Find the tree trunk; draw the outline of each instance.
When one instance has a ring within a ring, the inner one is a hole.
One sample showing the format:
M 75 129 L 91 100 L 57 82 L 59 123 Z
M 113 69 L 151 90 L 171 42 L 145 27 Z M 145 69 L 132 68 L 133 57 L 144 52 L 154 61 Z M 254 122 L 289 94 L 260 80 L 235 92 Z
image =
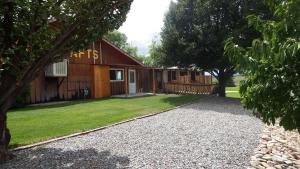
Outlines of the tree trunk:
M 12 104 L 14 103 L 16 98 L 22 91 L 25 87 L 25 84 L 28 82 L 24 83 L 20 83 L 20 85 L 16 85 L 16 81 L 15 78 L 7 74 L 6 75 L 0 80 L 5 82 L 6 83 L 2 83 L 0 91 L 1 91 L 0 98 L 0 149 L 0 164 L 12 159 L 14 155 L 8 151 L 8 147 L 10 140 L 11 137 L 9 129 L 7 127 L 7 113 Z
M 217 77 L 219 83 L 218 86 L 218 96 L 222 97 L 226 97 L 226 86 L 228 82 L 234 73 L 233 69 L 228 69 L 230 70 L 225 71 L 227 70 L 223 70 L 219 71 L 218 75 L 218 79 Z
M 226 83 L 227 82 L 224 74 L 225 73 L 220 73 L 219 76 L 218 92 L 218 96 L 221 97 L 226 97 L 226 91 L 225 93 Z
M 7 118 L 6 114 L 10 106 L 10 101 L 13 99 L 11 99 L 2 104 L 2 105 L 0 109 L 0 164 L 12 159 L 14 157 L 13 154 L 8 151 L 8 147 L 10 140 L 11 137 L 9 129 L 7 127 Z

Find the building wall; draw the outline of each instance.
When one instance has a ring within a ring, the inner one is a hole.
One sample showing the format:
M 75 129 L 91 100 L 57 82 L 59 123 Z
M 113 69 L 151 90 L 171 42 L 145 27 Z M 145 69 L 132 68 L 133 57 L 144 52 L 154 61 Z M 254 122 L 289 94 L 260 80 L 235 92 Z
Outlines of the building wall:
M 95 65 L 91 67 L 92 75 L 92 79 L 91 83 L 92 87 L 91 90 L 92 98 L 99 98 L 108 97 L 111 95 L 110 88 L 111 87 L 110 84 L 109 66 L 103 66 Z
M 112 47 L 108 44 L 104 42 L 101 43 L 102 49 L 103 64 L 116 65 L 137 65 L 137 63 L 132 60 L 128 59 L 128 57 L 124 54 Z
M 206 85 L 211 85 L 212 83 L 211 78 L 212 80 L 212 76 L 206 76 L 205 77 L 204 72 L 198 71 L 191 71 L 173 70 L 164 70 L 163 76 L 164 82 L 164 83 L 168 82 L 175 83 L 180 83 L 187 84 L 194 83 Z M 170 72 L 175 72 L 176 74 L 176 80 L 171 79 L 171 81 L 168 76 L 169 76 Z M 195 80 L 192 80 L 191 75 L 192 77 L 192 72 L 196 73 L 195 74 Z M 185 73 L 180 73 L 183 72 Z
M 107 97 L 114 93 L 110 91 L 112 90 L 116 91 L 121 94 L 125 94 L 126 86 L 125 82 L 110 84 L 110 79 L 109 68 L 113 65 L 123 68 L 130 66 L 136 66 L 142 68 L 143 66 L 130 56 L 125 53 L 121 50 L 115 47 L 105 40 L 101 40 L 90 45 L 88 48 L 71 52 L 68 61 L 68 73 L 67 77 L 45 77 L 45 73 L 41 72 L 30 84 L 30 96 L 26 99 L 28 103 L 38 103 L 59 100 L 66 100 L 86 98 L 98 98 Z M 141 85 L 137 89 L 138 91 L 145 86 L 138 81 L 137 80 L 137 85 Z M 142 74 L 137 74 L 137 78 L 143 79 Z

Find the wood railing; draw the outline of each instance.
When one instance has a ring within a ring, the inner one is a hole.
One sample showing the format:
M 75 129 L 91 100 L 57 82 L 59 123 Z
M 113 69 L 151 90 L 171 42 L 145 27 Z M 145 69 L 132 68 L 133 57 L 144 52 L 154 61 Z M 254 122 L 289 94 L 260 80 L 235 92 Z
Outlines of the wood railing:
M 191 94 L 200 95 L 207 94 L 211 94 L 214 86 L 214 85 L 195 84 L 191 83 L 190 84 L 172 83 L 164 83 L 164 92 L 167 93 L 185 94 Z

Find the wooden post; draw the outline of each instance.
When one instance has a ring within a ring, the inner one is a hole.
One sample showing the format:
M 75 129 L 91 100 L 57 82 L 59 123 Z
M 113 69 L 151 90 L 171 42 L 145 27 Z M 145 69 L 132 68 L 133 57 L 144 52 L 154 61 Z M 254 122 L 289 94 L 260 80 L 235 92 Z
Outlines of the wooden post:
M 125 68 L 124 72 L 125 71 L 124 73 L 125 77 L 124 76 L 125 84 L 125 95 L 128 96 L 128 68 Z
M 156 87 L 155 74 L 155 69 L 152 69 L 153 73 L 153 94 L 156 95 Z

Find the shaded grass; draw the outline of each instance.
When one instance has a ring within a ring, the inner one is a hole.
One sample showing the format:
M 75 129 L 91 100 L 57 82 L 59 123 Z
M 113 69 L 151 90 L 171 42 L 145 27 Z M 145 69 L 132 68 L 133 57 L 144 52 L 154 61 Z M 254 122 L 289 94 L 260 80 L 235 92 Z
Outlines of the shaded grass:
M 46 106 L 27 107 L 19 109 L 10 110 L 8 114 L 8 126 L 12 134 L 11 147 L 35 143 L 57 137 L 71 134 L 77 132 L 84 131 L 95 128 L 118 122 L 135 117 L 162 111 L 171 108 L 190 102 L 194 101 L 200 98 L 200 96 L 195 96 L 187 95 L 183 96 L 171 95 L 160 95 L 158 96 L 153 96 L 133 98 L 113 98 L 97 100 L 92 100 L 74 101 L 66 103 L 54 105 Z

